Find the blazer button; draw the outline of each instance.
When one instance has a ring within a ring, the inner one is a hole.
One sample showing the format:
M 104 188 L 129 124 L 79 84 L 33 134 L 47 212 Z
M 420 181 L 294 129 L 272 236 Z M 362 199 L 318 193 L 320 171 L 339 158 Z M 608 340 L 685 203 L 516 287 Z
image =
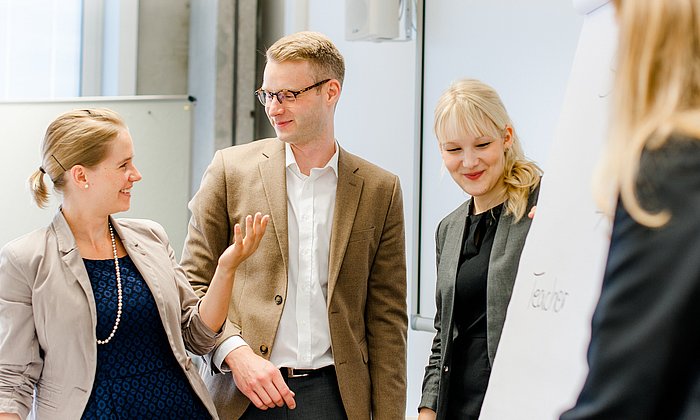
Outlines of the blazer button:
M 281 304 L 283 300 L 281 296 L 280 295 L 276 295 L 274 298 L 275 303 L 278 305 L 280 305 Z
M 448 373 L 449 369 L 449 366 L 445 365 L 443 368 L 443 372 L 446 373 Z
M 268 350 L 268 347 L 265 345 L 261 345 L 259 349 L 260 349 L 261 354 L 267 354 Z

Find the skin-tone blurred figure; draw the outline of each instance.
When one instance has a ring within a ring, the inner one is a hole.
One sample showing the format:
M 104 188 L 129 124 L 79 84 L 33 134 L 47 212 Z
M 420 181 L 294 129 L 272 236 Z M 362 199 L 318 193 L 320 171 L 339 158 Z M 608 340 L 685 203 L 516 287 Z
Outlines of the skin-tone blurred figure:
M 267 59 L 261 88 L 256 93 L 278 137 L 217 151 L 190 206 L 192 217 L 182 261 L 196 291 L 206 293 L 217 254 L 226 246 L 231 233 L 230 220 L 257 208 L 271 214 L 271 231 L 263 240 L 257 253 L 242 265 L 236 286 L 226 328 L 214 351 L 211 366 L 212 374 L 204 377 L 222 418 L 283 419 L 396 419 L 405 417 L 407 321 L 403 205 L 398 177 L 344 150 L 334 135 L 334 115 L 341 93 L 345 67 L 342 55 L 328 38 L 316 32 L 301 32 L 282 38 L 267 50 Z
M 212 401 L 186 350 L 199 355 L 210 352 L 221 333 L 228 308 L 237 267 L 254 252 L 263 236 L 269 217 L 258 214 L 245 218 L 246 236 L 237 224 L 232 235 L 235 242 L 221 252 L 208 295 L 198 299 L 177 262 L 164 229 L 152 220 L 116 219 L 112 215 L 130 209 L 132 186 L 143 178 L 134 164 L 134 150 L 130 133 L 120 116 L 106 108 L 69 111 L 50 123 L 42 147 L 41 166 L 28 180 L 37 205 L 46 207 L 49 193 L 45 178 L 50 178 L 63 200 L 51 224 L 12 241 L 0 251 L 0 419 L 25 419 L 33 407 L 37 418 L 57 419 L 82 418 L 174 418 L 205 419 L 218 418 Z
M 419 406 L 419 419 L 478 419 L 516 275 L 520 257 L 530 224 L 538 194 L 541 171 L 536 164 L 526 159 L 512 123 L 500 98 L 493 88 L 477 80 L 465 79 L 454 83 L 440 98 L 435 113 L 435 130 L 444 164 L 454 180 L 471 198 L 442 220 L 436 231 L 437 280 L 436 289 L 437 311 L 434 324 L 437 329 L 424 378 L 422 399 Z
M 610 133 L 604 163 L 599 171 L 598 190 L 602 205 L 614 217 L 609 251 L 600 298 L 593 317 L 588 357 L 589 372 L 575 407 L 563 414 L 561 419 L 700 419 L 700 223 L 700 26 L 700 0 L 615 0 L 614 4 L 619 28 L 617 62 Z

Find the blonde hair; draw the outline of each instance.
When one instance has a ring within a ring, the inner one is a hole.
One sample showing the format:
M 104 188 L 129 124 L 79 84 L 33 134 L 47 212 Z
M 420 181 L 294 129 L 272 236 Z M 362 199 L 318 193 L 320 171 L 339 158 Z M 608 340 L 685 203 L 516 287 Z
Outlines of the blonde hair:
M 644 149 L 656 149 L 663 145 L 673 133 L 700 139 L 700 0 L 614 0 L 619 26 L 619 36 L 613 105 L 608 147 L 596 179 L 598 202 L 611 215 L 614 198 L 619 194 L 626 209 L 637 222 L 651 227 L 664 225 L 672 217 L 667 210 L 652 213 L 643 208 L 636 193 L 636 185 L 641 155 Z
M 303 31 L 286 36 L 280 39 L 267 49 L 266 56 L 267 61 L 273 61 L 281 63 L 287 61 L 308 61 L 316 73 L 315 75 L 319 80 L 328 78 L 338 80 L 342 87 L 345 71 L 344 58 L 331 40 L 321 33 L 308 31 Z
M 41 146 L 42 164 L 28 179 L 31 193 L 38 206 L 43 208 L 48 204 L 49 194 L 43 175 L 47 174 L 53 182 L 54 190 L 61 192 L 66 185 L 65 172 L 76 165 L 82 165 L 86 167 L 93 167 L 99 163 L 106 157 L 110 142 L 123 130 L 127 129 L 125 123 L 117 113 L 108 109 L 98 109 L 76 110 L 64 113 L 55 119 L 48 127 Z
M 454 82 L 441 96 L 436 107 L 434 117 L 434 129 L 437 137 L 441 142 L 453 135 L 459 136 L 468 133 L 477 136 L 488 136 L 502 139 L 505 131 L 509 126 L 512 130 L 512 145 L 506 150 L 503 177 L 505 188 L 505 206 L 506 214 L 513 214 L 517 223 L 526 213 L 529 194 L 538 186 L 542 171 L 536 164 L 525 157 L 521 144 L 510 118 L 497 92 L 491 87 L 480 81 L 473 79 L 465 79 Z

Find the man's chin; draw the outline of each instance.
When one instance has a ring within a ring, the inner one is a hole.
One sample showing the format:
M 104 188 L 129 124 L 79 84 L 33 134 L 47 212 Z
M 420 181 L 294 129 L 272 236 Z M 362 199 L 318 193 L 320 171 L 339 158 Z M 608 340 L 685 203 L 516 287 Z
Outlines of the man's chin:
M 291 144 L 294 144 L 294 137 L 289 135 L 281 134 L 277 133 L 277 137 L 280 141 Z

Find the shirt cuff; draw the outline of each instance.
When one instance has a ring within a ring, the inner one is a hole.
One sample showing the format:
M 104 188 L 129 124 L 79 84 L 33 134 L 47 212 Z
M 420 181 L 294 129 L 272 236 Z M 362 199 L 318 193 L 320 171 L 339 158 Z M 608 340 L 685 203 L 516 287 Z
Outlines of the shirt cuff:
M 225 362 L 226 356 L 232 351 L 239 347 L 243 346 L 248 344 L 239 336 L 233 336 L 222 342 L 222 343 L 215 351 L 213 355 L 212 361 L 217 368 L 222 372 L 226 373 L 231 371 L 229 367 Z

